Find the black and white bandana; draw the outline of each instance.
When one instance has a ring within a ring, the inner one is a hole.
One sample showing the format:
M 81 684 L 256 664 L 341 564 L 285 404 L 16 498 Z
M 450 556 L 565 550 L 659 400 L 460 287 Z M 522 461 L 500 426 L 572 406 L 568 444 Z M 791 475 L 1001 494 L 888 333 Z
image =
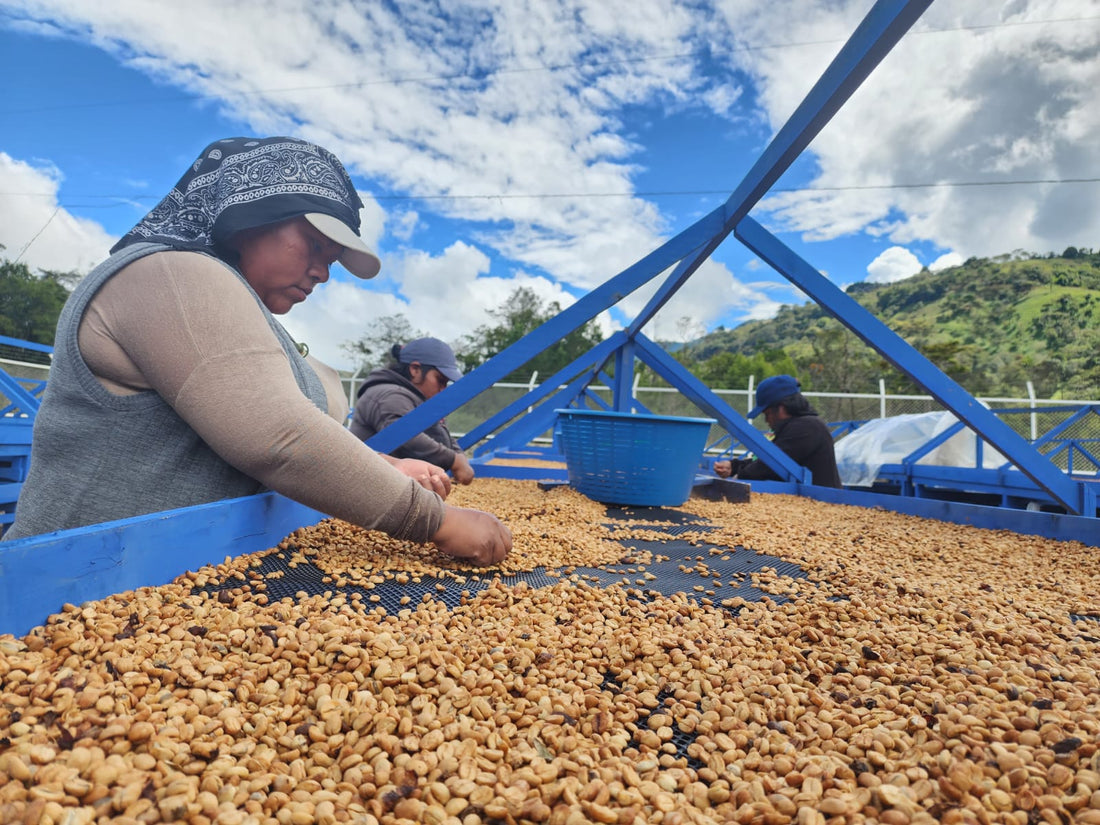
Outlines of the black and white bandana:
M 313 213 L 332 215 L 358 233 L 360 224 L 359 211 L 363 205 L 343 165 L 332 153 L 312 143 L 289 137 L 264 138 L 226 138 L 210 144 L 166 197 L 111 249 L 112 253 L 137 242 L 162 243 L 177 249 L 213 251 L 238 231 Z

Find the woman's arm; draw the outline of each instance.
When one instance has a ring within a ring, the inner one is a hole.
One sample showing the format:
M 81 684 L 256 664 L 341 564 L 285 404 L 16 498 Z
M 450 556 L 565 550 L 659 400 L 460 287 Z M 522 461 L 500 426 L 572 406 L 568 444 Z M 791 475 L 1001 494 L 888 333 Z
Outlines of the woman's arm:
M 428 541 L 442 526 L 445 506 L 441 499 L 401 473 L 306 398 L 298 388 L 284 352 L 249 290 L 224 264 L 198 253 L 164 252 L 143 258 L 111 279 L 94 299 L 95 311 L 81 327 L 80 346 L 90 368 L 108 384 L 134 391 L 153 388 L 226 461 L 270 488 L 314 508 L 366 527 L 417 541 Z

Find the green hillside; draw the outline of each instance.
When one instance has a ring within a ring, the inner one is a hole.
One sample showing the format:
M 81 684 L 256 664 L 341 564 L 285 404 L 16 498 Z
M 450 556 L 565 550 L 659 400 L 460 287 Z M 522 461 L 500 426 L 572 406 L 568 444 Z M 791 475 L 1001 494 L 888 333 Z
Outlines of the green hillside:
M 934 273 L 927 271 L 893 284 L 858 283 L 849 288 L 847 293 L 975 395 L 1021 397 L 1030 379 L 1040 397 L 1100 398 L 1100 253 L 1070 248 L 1060 257 L 1001 256 L 993 259 L 971 258 L 964 265 Z M 779 367 L 793 365 L 807 390 L 846 392 L 876 392 L 879 378 L 885 378 L 891 392 L 914 392 L 916 388 L 850 331 L 814 304 L 783 307 L 774 319 L 748 322 L 733 329 L 721 329 L 695 341 L 676 355 L 716 387 L 717 366 L 755 362 L 760 379 L 759 364 L 774 365 L 766 374 L 785 371 Z

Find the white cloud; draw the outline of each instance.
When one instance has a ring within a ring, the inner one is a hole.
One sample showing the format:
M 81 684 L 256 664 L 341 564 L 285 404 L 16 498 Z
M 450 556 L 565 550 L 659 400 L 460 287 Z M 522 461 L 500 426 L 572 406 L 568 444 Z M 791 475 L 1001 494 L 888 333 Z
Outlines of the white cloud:
M 309 344 L 311 353 L 332 366 L 348 369 L 352 361 L 342 348 L 342 344 L 359 338 L 368 332 L 372 323 L 385 316 L 403 313 L 413 328 L 455 344 L 480 325 L 497 323 L 488 313 L 498 308 L 520 287 L 531 289 L 545 306 L 556 301 L 563 309 L 575 303 L 575 298 L 547 277 L 518 272 L 509 277 L 489 276 L 489 257 L 477 247 L 457 241 L 436 257 L 417 250 L 387 259 L 381 276 L 385 283 L 365 285 L 352 279 L 332 280 L 316 289 L 308 301 L 298 305 L 281 320 L 294 337 Z M 607 335 L 613 325 L 605 312 L 596 319 Z M 384 291 L 374 291 L 380 285 Z
M 638 136 L 624 123 L 627 107 L 708 110 L 732 123 L 761 123 L 772 132 L 784 123 L 867 11 L 867 0 L 716 1 L 695 5 L 666 0 L 456 0 L 452 3 L 395 4 L 272 0 L 262 5 L 263 36 L 256 36 L 257 4 L 123 0 L 97 4 L 55 0 L 24 0 L 7 5 L 25 15 L 24 29 L 46 20 L 174 88 L 209 98 L 231 118 L 258 133 L 291 132 L 324 144 L 364 180 L 363 235 L 377 249 L 396 243 L 401 251 L 382 255 L 390 295 L 335 280 L 292 314 L 306 337 L 329 341 L 317 352 L 334 352 L 365 320 L 404 309 L 415 324 L 420 313 L 444 336 L 470 331 L 521 282 L 566 299 L 591 289 L 659 246 L 669 234 L 668 218 L 649 200 L 631 195 L 640 172 Z M 1092 102 L 1100 82 L 1100 25 L 1039 21 L 1095 17 L 1095 0 L 1023 0 L 1002 6 L 962 0 L 931 7 L 809 147 L 814 192 L 776 193 L 760 206 L 773 225 L 813 241 L 868 236 L 950 250 L 959 260 L 1021 248 L 1042 253 L 1093 243 L 1100 220 L 1100 199 L 1084 184 L 959 187 L 910 184 L 1093 177 L 1100 162 L 1100 108 Z M 48 195 L 35 204 L 0 195 L 0 241 L 16 249 L 46 225 L 26 254 L 40 266 L 50 255 L 95 263 L 111 241 L 95 225 L 57 209 L 58 173 L 5 157 L 0 169 L 1 190 L 19 191 L 18 177 L 33 172 Z M 710 325 L 732 314 L 755 318 L 778 305 L 759 287 L 739 285 L 723 265 L 710 261 L 683 287 L 661 316 L 690 316 Z M 433 255 L 416 251 L 423 227 L 450 218 L 465 240 Z M 894 250 L 872 262 L 873 278 L 894 279 L 913 262 Z M 623 312 L 637 312 L 659 280 L 623 302 Z M 411 199 L 381 203 L 370 194 L 384 189 Z
M 643 328 L 645 334 L 653 340 L 678 340 L 683 327 L 711 329 L 720 324 L 731 314 L 740 321 L 772 317 L 781 305 L 768 294 L 774 290 L 785 291 L 792 288 L 789 283 L 781 284 L 766 282 L 744 282 L 735 277 L 725 265 L 708 259 L 675 293 Z M 630 320 L 636 318 L 671 272 L 670 268 L 620 303 L 624 315 Z
M 333 280 L 315 289 L 309 300 L 295 306 L 290 312 L 279 319 L 296 341 L 303 342 L 309 346 L 311 355 L 336 368 L 350 368 L 353 362 L 342 349 L 342 344 L 362 337 L 372 322 L 380 318 L 401 313 L 410 316 L 407 303 L 392 295 L 370 291 L 357 283 L 346 280 Z
M 918 258 L 905 247 L 893 246 L 884 251 L 873 260 L 867 267 L 868 276 L 867 281 L 874 283 L 891 283 L 906 279 L 920 272 L 922 267 Z
M 0 254 L 10 260 L 20 260 L 32 269 L 65 272 L 86 272 L 103 259 L 116 238 L 112 238 L 96 223 L 73 215 L 61 206 L 58 200 L 58 191 L 61 181 L 61 172 L 50 166 L 35 166 L 0 153 L 0 243 L 4 248 Z
M 272 3 L 264 9 L 263 37 L 255 36 L 255 7 L 198 0 L 185 8 L 166 0 L 124 0 L 101 7 L 43 0 L 24 4 L 29 16 L 48 17 L 161 81 L 216 100 L 229 115 L 261 132 L 291 131 L 330 147 L 353 171 L 411 195 L 468 195 L 506 193 L 508 197 L 433 199 L 428 204 L 444 216 L 477 222 L 476 241 L 493 246 L 522 266 L 539 267 L 574 288 L 589 289 L 661 243 L 660 217 L 651 204 L 637 198 L 593 198 L 588 195 L 632 191 L 630 158 L 636 148 L 619 133 L 619 106 L 666 92 L 678 97 L 695 84 L 691 62 L 638 61 L 637 55 L 690 49 L 693 16 L 670 0 L 653 0 L 640 6 L 627 0 L 587 0 L 570 9 L 540 2 L 457 3 L 445 10 L 402 8 L 372 5 Z M 381 222 L 364 216 L 364 235 L 380 234 Z M 393 227 L 398 238 L 408 225 L 399 221 Z M 576 195 L 546 200 L 544 194 Z
M 368 194 L 359 193 L 364 205 L 360 210 L 360 235 L 371 250 L 378 250 L 381 239 L 385 233 L 387 218 L 386 212 L 374 198 Z
M 928 269 L 933 272 L 937 272 L 946 269 L 959 266 L 964 262 L 964 258 L 959 254 L 955 252 L 950 252 L 942 255 L 935 259 L 932 263 L 928 265 Z
M 343 343 L 361 338 L 378 318 L 404 313 L 412 327 L 452 343 L 486 319 L 485 309 L 495 306 L 495 295 L 486 304 L 484 295 L 475 289 L 479 276 L 487 272 L 489 260 L 482 251 L 458 241 L 436 258 L 419 251 L 385 260 L 379 284 L 371 283 L 369 287 L 353 280 L 331 280 L 318 288 L 308 300 L 297 306 L 281 320 L 296 340 L 305 340 L 316 357 L 335 367 L 349 367 L 352 361 L 342 349 Z
M 765 203 L 782 228 L 803 233 L 808 240 L 824 240 L 867 231 L 883 234 L 898 245 L 927 240 L 967 257 L 995 255 L 1019 248 L 1043 254 L 1092 237 L 1100 221 L 1100 199 L 1088 195 L 1081 184 L 1058 183 L 981 186 L 911 186 L 921 184 L 1056 180 L 1093 177 L 1100 163 L 1100 115 L 1093 101 L 1100 78 L 1100 29 L 1093 0 L 1034 0 L 997 7 L 978 3 L 934 4 L 810 145 L 818 170 L 812 186 L 836 190 L 778 194 Z M 725 3 L 730 25 L 740 24 L 746 39 L 806 41 L 845 37 L 865 3 L 802 3 L 770 5 L 765 12 L 755 4 Z M 818 77 L 837 46 L 829 43 L 820 49 L 784 50 L 780 60 L 764 49 L 746 55 L 761 90 L 760 99 L 772 125 L 781 125 L 803 96 L 809 79 Z
M 412 238 L 420 223 L 420 216 L 415 210 L 407 209 L 400 209 L 393 212 L 389 217 L 389 235 L 400 241 L 408 241 Z

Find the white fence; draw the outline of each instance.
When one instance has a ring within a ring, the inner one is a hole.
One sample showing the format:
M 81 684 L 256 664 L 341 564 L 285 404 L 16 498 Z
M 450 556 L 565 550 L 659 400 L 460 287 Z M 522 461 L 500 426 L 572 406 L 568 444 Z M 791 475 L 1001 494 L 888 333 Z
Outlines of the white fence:
M 942 406 L 929 395 L 890 394 L 886 392 L 885 382 L 880 379 L 878 393 L 849 393 L 805 392 L 806 396 L 828 422 L 860 421 L 891 416 L 941 410 Z M 538 386 L 538 374 L 534 373 L 526 383 L 498 383 L 448 416 L 449 427 L 457 436 L 468 431 Z M 635 380 L 634 395 L 640 406 L 654 414 L 692 416 L 705 415 L 675 388 L 641 386 Z M 1031 381 L 1026 384 L 1026 395 L 1015 397 L 978 397 L 979 401 L 994 409 L 1033 409 L 1090 404 L 1100 404 L 1100 400 L 1044 399 L 1036 397 Z M 16 379 L 46 380 L 49 367 L 0 357 L 0 368 Z M 744 388 L 717 388 L 713 392 L 727 400 L 733 408 L 747 413 L 752 408 L 755 382 L 751 378 Z M 1014 427 L 1023 435 L 1036 439 L 1053 425 L 1049 416 L 1037 413 L 1027 416 L 1027 424 L 1013 423 Z M 351 408 L 363 376 L 358 374 L 342 378 Z M 611 388 L 594 384 L 590 390 L 611 402 Z
M 938 411 L 944 408 L 930 395 L 887 394 L 884 380 L 880 380 L 878 393 L 846 393 L 806 392 L 805 396 L 827 421 L 834 422 L 866 420 L 906 414 Z M 525 383 L 498 383 L 448 416 L 448 426 L 455 435 L 463 434 L 537 387 L 537 372 Z M 706 415 L 675 388 L 640 386 L 635 380 L 634 397 L 644 409 L 659 415 L 700 416 Z M 1058 406 L 1077 407 L 1086 404 L 1100 404 L 1097 400 L 1040 399 L 1035 396 L 1033 385 L 1029 381 L 1026 386 L 1027 395 L 1018 397 L 978 397 L 979 401 L 993 409 L 1035 409 Z M 751 378 L 745 388 L 721 388 L 712 390 L 736 409 L 745 413 L 752 409 L 755 383 Z M 1027 424 L 1013 423 L 1014 427 L 1034 441 L 1054 424 L 1040 412 L 1028 416 Z M 353 406 L 362 377 L 356 376 L 343 379 L 348 392 L 349 406 Z M 610 402 L 612 389 L 601 385 L 594 385 L 588 388 Z M 763 427 L 763 421 L 757 420 L 756 425 Z

